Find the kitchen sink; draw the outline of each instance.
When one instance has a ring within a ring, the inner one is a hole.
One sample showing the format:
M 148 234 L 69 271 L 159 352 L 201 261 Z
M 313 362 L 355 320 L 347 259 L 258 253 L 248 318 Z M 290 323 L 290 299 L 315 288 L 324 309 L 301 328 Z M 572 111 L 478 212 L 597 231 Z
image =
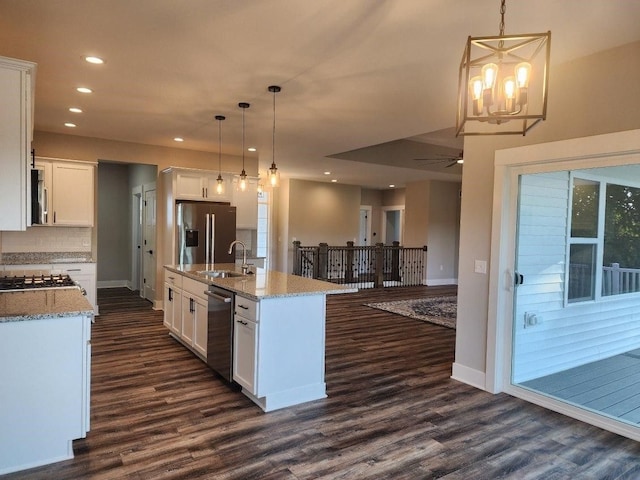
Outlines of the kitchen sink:
M 212 270 L 210 271 L 200 271 L 197 273 L 205 275 L 212 278 L 225 278 L 242 277 L 246 276 L 244 274 L 232 271 L 224 270 Z

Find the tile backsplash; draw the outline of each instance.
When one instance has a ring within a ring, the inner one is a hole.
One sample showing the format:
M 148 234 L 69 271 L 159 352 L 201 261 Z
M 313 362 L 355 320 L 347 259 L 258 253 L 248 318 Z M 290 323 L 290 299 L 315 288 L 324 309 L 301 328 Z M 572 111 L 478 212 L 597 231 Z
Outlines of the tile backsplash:
M 47 252 L 91 252 L 91 241 L 92 229 L 89 227 L 31 227 L 24 231 L 15 232 L 9 231 L 1 232 L 0 253 Z

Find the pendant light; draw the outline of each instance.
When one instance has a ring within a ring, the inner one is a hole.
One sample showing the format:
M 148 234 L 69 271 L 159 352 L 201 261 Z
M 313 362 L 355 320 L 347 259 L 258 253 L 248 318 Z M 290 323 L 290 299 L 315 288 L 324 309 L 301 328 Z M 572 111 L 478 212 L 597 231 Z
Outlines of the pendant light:
M 245 102 L 241 102 L 237 105 L 242 109 L 242 169 L 241 173 L 239 177 L 239 189 L 242 191 L 246 191 L 247 185 L 247 177 L 245 169 L 245 110 L 250 107 L 250 104 Z
M 218 122 L 218 139 L 219 147 L 218 158 L 219 174 L 216 181 L 217 182 L 216 189 L 216 193 L 223 196 L 225 188 L 224 184 L 224 180 L 221 174 L 221 123 L 227 117 L 220 115 L 216 115 L 215 118 Z
M 271 187 L 277 187 L 279 182 L 279 172 L 276 165 L 275 160 L 275 142 L 276 120 L 276 94 L 281 91 L 281 87 L 273 85 L 268 87 L 268 91 L 273 93 L 273 119 L 272 142 L 272 162 L 271 166 L 268 171 L 268 182 Z
M 524 136 L 533 126 L 546 118 L 551 32 L 532 34 L 504 35 L 504 17 L 506 10 L 506 0 L 501 0 L 499 36 L 469 37 L 465 49 L 459 69 L 458 107 L 456 122 L 456 135 L 485 135 L 520 134 Z

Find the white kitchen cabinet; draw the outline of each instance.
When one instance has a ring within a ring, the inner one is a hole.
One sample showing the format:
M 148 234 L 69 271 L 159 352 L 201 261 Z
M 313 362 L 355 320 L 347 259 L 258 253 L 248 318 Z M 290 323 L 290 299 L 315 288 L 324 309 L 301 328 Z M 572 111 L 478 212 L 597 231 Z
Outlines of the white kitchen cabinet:
M 0 230 L 25 230 L 30 223 L 30 176 L 31 148 L 33 132 L 33 107 L 36 64 L 4 57 L 0 57 L 0 163 L 2 170 L 0 177 Z
M 53 226 L 83 226 L 90 227 L 94 225 L 94 165 L 75 162 L 53 162 L 52 167 L 52 198 L 51 206 Z
M 235 177 L 233 183 L 233 195 L 231 204 L 236 206 L 236 229 L 248 229 L 257 230 L 258 205 L 258 195 L 257 190 L 258 182 L 258 178 L 247 178 L 247 187 L 244 192 L 238 188 L 239 177 Z
M 193 343 L 193 349 L 205 359 L 207 358 L 208 326 L 208 301 L 199 296 L 194 296 L 195 308 L 194 332 Z
M 258 302 L 236 295 L 235 301 L 234 322 L 234 344 L 233 379 L 247 391 L 254 395 L 257 393 L 256 387 L 257 385 L 256 379 L 258 356 L 257 358 L 258 338 L 258 330 L 259 326 L 257 322 Z
M 165 270 L 164 295 L 164 324 L 172 333 L 179 335 L 182 330 L 182 276 Z
M 223 174 L 224 183 L 225 189 L 223 194 L 218 194 L 216 190 L 217 184 L 217 174 L 211 171 L 197 170 L 175 170 L 175 190 L 174 195 L 176 199 L 191 200 L 220 201 L 229 201 L 231 197 L 230 190 L 231 176 L 227 174 Z
M 265 411 L 269 411 L 317 399 L 326 397 L 326 387 L 324 380 L 325 299 L 323 295 L 271 297 L 255 301 L 236 294 L 236 307 L 234 317 L 234 380 L 243 387 L 241 391 Z
M 43 201 L 48 213 L 42 225 L 55 226 L 90 227 L 94 225 L 95 196 L 95 163 L 69 161 L 39 157 L 35 158 L 35 168 L 44 171 L 44 184 Z
M 176 338 L 205 361 L 207 355 L 208 327 L 208 301 L 204 291 L 208 288 L 207 284 L 184 277 L 182 280 L 182 287 L 179 311 L 173 304 L 174 309 L 172 313 L 174 326 L 171 330 Z M 176 316 L 180 316 L 180 329 L 175 328 L 177 325 Z M 167 315 L 168 306 L 166 305 L 165 316 Z M 174 295 L 174 299 L 177 295 L 177 289 Z M 171 273 L 166 271 L 165 276 Z
M 71 263 L 67 264 L 53 264 L 51 267 L 51 274 L 64 273 L 69 275 L 71 279 L 75 281 L 83 288 L 86 293 L 87 300 L 90 302 L 94 309 L 95 314 L 98 314 L 97 295 L 97 274 L 96 263 Z

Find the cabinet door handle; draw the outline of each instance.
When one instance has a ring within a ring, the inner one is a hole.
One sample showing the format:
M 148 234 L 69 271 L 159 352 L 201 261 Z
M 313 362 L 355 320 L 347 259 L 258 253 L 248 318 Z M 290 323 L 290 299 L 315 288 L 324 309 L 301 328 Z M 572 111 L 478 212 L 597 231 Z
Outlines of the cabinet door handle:
M 202 191 L 202 197 L 205 198 L 206 198 L 205 189 L 203 186 Z
M 173 292 L 172 288 L 169 288 L 168 291 L 168 297 L 170 298 L 168 298 L 170 302 L 173 301 Z
M 54 210 L 53 215 L 53 222 L 55 225 L 56 221 L 56 213 Z
M 241 320 L 237 320 L 237 323 L 239 323 L 245 326 L 249 325 L 247 324 L 249 323 Z
M 190 305 L 189 309 L 190 313 L 193 313 L 195 311 L 194 304 L 194 299 L 192 298 L 190 298 Z
M 238 304 L 238 307 L 244 309 L 244 310 L 248 310 L 250 308 L 241 304 Z

